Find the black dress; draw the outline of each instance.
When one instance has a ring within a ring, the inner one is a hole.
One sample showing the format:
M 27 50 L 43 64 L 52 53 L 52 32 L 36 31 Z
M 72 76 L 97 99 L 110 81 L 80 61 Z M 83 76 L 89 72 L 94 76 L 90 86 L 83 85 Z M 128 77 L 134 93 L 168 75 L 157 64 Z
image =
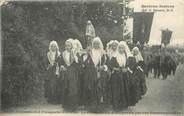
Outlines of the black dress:
M 106 101 L 107 105 L 111 105 L 112 101 L 112 95 L 111 82 L 111 73 L 112 73 L 110 68 L 109 67 L 111 62 L 111 58 L 107 55 L 106 56 L 106 65 L 108 66 L 107 75 L 106 89 Z
M 60 85 L 58 85 L 58 87 L 60 86 L 61 95 L 63 106 L 67 108 L 69 107 L 70 108 L 76 108 L 77 104 L 78 106 L 79 98 L 79 79 L 78 64 L 74 59 L 70 65 L 67 65 L 65 61 L 63 56 L 62 55 L 59 61 L 59 65 L 62 66 L 64 66 L 66 69 L 66 71 L 61 71 L 60 78 L 63 81 L 60 81 Z
M 106 79 L 107 77 L 106 72 L 97 70 L 97 67 L 102 66 L 105 64 L 105 56 L 103 55 L 101 59 L 101 62 L 96 65 L 98 66 L 95 66 L 92 59 L 90 54 L 89 53 L 87 58 L 83 63 L 84 67 L 83 72 L 83 76 L 84 76 L 83 80 L 84 84 L 83 85 L 84 89 L 83 89 L 84 94 L 83 95 L 84 105 L 96 105 L 101 102 L 104 102 L 106 86 Z
M 114 109 L 118 109 L 127 108 L 128 106 L 129 89 L 128 86 L 128 77 L 127 72 L 122 72 L 122 68 L 119 65 L 115 57 L 112 57 L 109 64 L 108 65 L 108 66 L 111 70 L 112 73 L 111 74 L 110 82 L 112 95 L 112 104 Z M 116 67 L 116 71 L 115 69 Z
M 137 93 L 138 95 L 137 91 L 138 85 L 137 83 L 139 83 L 139 79 L 137 78 L 136 78 L 135 74 L 136 76 L 135 71 L 137 66 L 136 59 L 134 57 L 130 57 L 127 59 L 126 66 L 128 69 L 129 67 L 129 71 L 127 72 L 128 76 L 129 84 L 128 82 L 129 93 L 128 102 L 129 100 L 128 105 L 131 106 L 132 106 L 136 104 L 138 100 Z
M 84 105 L 85 101 L 84 103 L 84 95 L 85 97 L 84 88 L 84 68 L 83 59 L 83 55 L 79 56 L 81 55 L 77 54 L 78 58 L 78 65 L 76 65 L 79 77 L 78 79 L 79 79 L 78 83 L 79 81 L 78 85 L 79 83 L 78 89 L 79 101 L 78 102 L 80 106 Z
M 141 95 L 144 95 L 147 91 L 146 81 L 145 76 L 146 68 L 145 70 L 145 65 L 144 61 L 139 61 L 137 64 L 138 67 L 141 67 L 136 69 L 139 71 L 136 71 L 140 74 L 138 74 L 140 79 L 140 85 Z
M 56 54 L 55 59 L 54 65 L 52 66 L 49 65 L 49 59 L 48 61 L 47 74 L 46 78 L 44 82 L 45 96 L 47 99 L 49 103 L 57 103 L 57 86 L 58 76 L 56 74 L 56 65 L 57 67 L 59 57 L 58 54 Z

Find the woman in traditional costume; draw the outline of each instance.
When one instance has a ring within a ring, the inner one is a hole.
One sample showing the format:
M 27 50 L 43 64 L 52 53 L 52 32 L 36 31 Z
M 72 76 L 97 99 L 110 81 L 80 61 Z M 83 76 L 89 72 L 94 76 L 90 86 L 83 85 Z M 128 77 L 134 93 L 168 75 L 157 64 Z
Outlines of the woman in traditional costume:
M 140 56 L 138 59 L 138 56 L 133 53 L 135 52 L 133 52 L 135 49 L 135 48 L 132 50 L 132 53 L 127 61 L 127 64 L 126 64 L 128 68 L 128 75 L 129 85 L 128 83 L 129 89 L 128 105 L 130 106 L 134 106 L 141 98 L 141 80 L 140 76 L 141 77 L 143 73 L 142 72 L 142 68 L 140 68 L 138 61 L 143 60 Z M 137 50 L 137 47 L 136 48 Z
M 61 57 L 59 61 L 60 68 L 61 72 L 61 77 L 63 80 L 62 86 L 63 90 L 63 106 L 66 108 L 76 108 L 78 104 L 78 93 L 79 85 L 78 78 L 79 74 L 77 68 L 78 58 L 74 52 L 74 49 L 73 44 L 74 40 L 72 39 L 67 39 L 65 43 L 65 50 L 62 52 Z
M 128 106 L 129 89 L 128 86 L 128 76 L 127 74 L 128 70 L 126 66 L 127 61 L 130 55 L 130 51 L 127 45 L 124 41 L 121 41 L 118 45 L 117 54 L 111 58 L 110 63 L 108 65 L 111 70 L 111 81 L 112 99 L 112 104 L 114 109 L 119 110 L 123 108 L 127 108 Z
M 56 86 L 57 78 L 59 75 L 59 68 L 58 61 L 60 54 L 58 45 L 56 41 L 51 41 L 49 45 L 49 52 L 47 54 L 48 60 L 48 64 L 47 71 L 48 69 L 47 73 L 48 71 L 47 75 L 48 75 L 45 81 L 45 95 L 47 99 L 48 97 L 48 102 L 55 103 L 56 103 L 57 100 L 56 99 L 57 96 L 56 95 L 57 91 L 56 93 L 57 89 Z
M 106 64 L 109 65 L 111 58 L 116 56 L 117 54 L 117 50 L 119 42 L 116 40 L 111 40 L 111 41 L 107 43 L 106 52 Z M 109 68 L 107 72 L 108 72 L 107 90 L 108 99 L 108 103 L 111 103 L 112 95 L 111 84 L 110 83 L 111 71 Z
M 79 105 L 82 106 L 83 106 L 84 100 L 83 102 L 84 90 L 84 75 L 82 74 L 84 74 L 83 70 L 84 72 L 83 67 L 83 50 L 84 52 L 81 42 L 77 39 L 75 39 L 73 43 L 73 50 L 76 57 L 77 55 L 77 64 L 76 66 L 78 71 L 79 77 L 78 86 L 79 90 L 78 88 L 79 101 Z
M 147 90 L 145 76 L 145 72 L 144 68 L 145 70 L 145 65 L 144 60 L 138 47 L 134 47 L 132 50 L 133 56 L 135 57 L 137 65 L 136 70 L 137 73 L 136 74 L 140 80 L 140 94 L 143 95 L 145 94 Z
M 85 92 L 84 100 L 86 105 L 97 105 L 97 103 L 101 103 L 104 102 L 104 96 L 105 92 L 104 89 L 106 85 L 105 84 L 105 80 L 106 76 L 105 71 L 107 70 L 107 66 L 105 64 L 105 56 L 104 52 L 103 45 L 99 37 L 97 37 L 93 39 L 92 43 L 92 47 L 89 52 L 85 55 L 84 56 L 84 94 Z

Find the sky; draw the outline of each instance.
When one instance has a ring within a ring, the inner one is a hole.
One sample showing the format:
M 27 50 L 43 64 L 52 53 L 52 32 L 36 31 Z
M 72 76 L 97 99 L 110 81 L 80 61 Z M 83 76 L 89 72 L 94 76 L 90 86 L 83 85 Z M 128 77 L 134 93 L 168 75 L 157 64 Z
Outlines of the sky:
M 148 44 L 153 45 L 157 45 L 161 43 L 161 29 L 165 29 L 167 28 L 173 31 L 173 32 L 170 45 L 184 45 L 184 0 L 135 0 L 129 4 L 131 5 L 129 6 L 133 7 L 135 12 L 141 12 L 142 10 L 141 5 L 161 5 L 159 4 L 166 5 L 174 5 L 173 12 L 161 12 L 159 11 L 154 13 L 154 16 L 151 31 L 150 36 L 150 40 Z M 128 21 L 128 26 L 132 28 L 133 23 L 130 22 L 132 21 Z

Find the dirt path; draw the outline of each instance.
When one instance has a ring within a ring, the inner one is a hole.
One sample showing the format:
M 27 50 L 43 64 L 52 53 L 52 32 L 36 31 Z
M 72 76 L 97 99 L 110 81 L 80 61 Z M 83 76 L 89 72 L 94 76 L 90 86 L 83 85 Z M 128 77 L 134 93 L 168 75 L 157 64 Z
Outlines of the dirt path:
M 177 71 L 175 77 L 171 76 L 169 76 L 167 80 L 158 79 L 154 79 L 151 77 L 148 78 L 147 81 L 148 90 L 145 96 L 143 96 L 142 100 L 139 101 L 136 105 L 125 110 L 122 112 L 173 112 L 183 112 L 184 110 L 184 65 L 180 65 L 179 67 L 178 65 Z M 10 109 L 10 111 L 17 112 L 64 112 L 62 105 L 53 105 L 45 103 L 46 104 L 41 103 L 43 104 L 39 104 L 26 107 L 19 107 Z
M 148 89 L 147 93 L 143 98 L 143 99 L 138 102 L 135 107 L 131 107 L 130 110 L 134 112 L 174 112 L 183 112 L 184 110 L 184 66 L 180 65 L 177 69 L 177 71 L 175 77 L 171 76 L 169 76 L 167 80 L 155 79 L 152 78 L 148 79 L 147 80 Z

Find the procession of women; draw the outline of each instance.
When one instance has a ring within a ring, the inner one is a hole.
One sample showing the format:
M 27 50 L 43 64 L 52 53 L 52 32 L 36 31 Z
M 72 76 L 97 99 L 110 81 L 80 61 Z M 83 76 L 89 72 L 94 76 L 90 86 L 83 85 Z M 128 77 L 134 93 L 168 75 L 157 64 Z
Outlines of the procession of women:
M 47 53 L 48 61 L 47 76 L 45 80 L 45 96 L 48 102 L 52 104 L 62 104 L 62 107 L 67 109 L 90 108 L 98 108 L 102 105 L 111 107 L 115 110 L 122 110 L 127 108 L 131 106 L 135 106 L 138 101 L 142 99 L 145 94 L 147 90 L 144 69 L 144 61 L 139 48 L 135 46 L 131 51 L 126 42 L 122 41 L 112 40 L 108 42 L 105 49 L 100 37 L 95 37 L 91 39 L 91 43 L 88 41 L 88 48 L 84 49 L 79 40 L 70 38 L 66 40 L 64 45 L 60 45 L 55 41 L 51 41 L 49 45 L 49 52 Z M 64 51 L 60 51 L 61 47 L 65 48 Z

